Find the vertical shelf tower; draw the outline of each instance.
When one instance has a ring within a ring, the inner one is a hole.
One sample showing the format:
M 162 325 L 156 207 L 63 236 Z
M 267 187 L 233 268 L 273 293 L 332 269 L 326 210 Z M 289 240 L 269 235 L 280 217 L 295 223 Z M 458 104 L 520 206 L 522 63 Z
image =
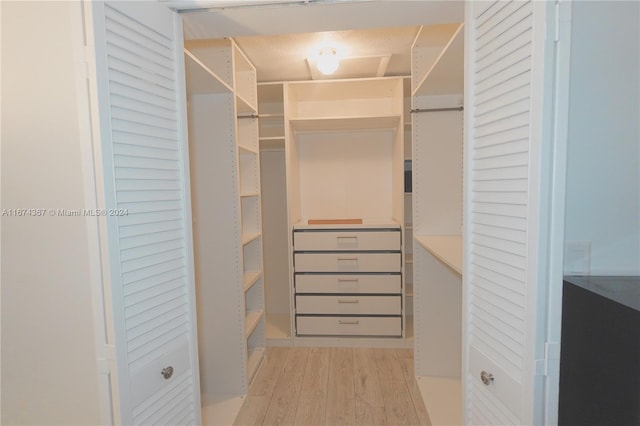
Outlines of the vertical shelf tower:
M 447 24 L 422 27 L 412 47 L 413 230 L 414 236 L 413 252 L 415 372 L 422 395 L 433 424 L 462 424 L 461 410 L 462 320 L 462 218 L 463 132 L 462 115 L 464 62 L 463 55 L 463 24 Z
M 266 347 L 262 242 L 262 236 L 256 78 L 255 68 L 231 39 L 187 42 L 185 52 L 188 98 L 195 254 L 199 347 L 202 395 L 203 405 L 215 404 L 225 397 L 247 395 L 249 384 L 263 361 Z

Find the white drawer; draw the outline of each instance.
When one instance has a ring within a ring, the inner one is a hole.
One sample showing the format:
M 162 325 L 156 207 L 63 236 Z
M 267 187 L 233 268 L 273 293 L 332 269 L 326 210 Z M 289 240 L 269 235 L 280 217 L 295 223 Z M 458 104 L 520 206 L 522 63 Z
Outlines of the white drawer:
M 401 293 L 401 275 L 382 274 L 370 275 L 317 275 L 297 274 L 295 277 L 295 288 L 297 293 L 385 293 L 389 294 L 396 293 Z
M 401 257 L 400 253 L 346 253 L 342 254 L 338 253 L 295 253 L 295 272 L 401 272 Z
M 294 232 L 294 247 L 296 251 L 338 251 L 345 250 L 349 251 L 354 250 L 383 250 L 387 251 L 400 250 L 401 244 L 400 231 L 387 230 L 383 231 L 368 231 L 348 230 L 346 231 L 298 231 Z
M 401 296 L 381 296 L 343 295 L 296 295 L 296 312 L 299 314 L 333 314 L 372 315 L 401 315 Z
M 401 317 L 319 317 L 297 316 L 297 335 L 322 335 L 355 336 L 401 336 Z

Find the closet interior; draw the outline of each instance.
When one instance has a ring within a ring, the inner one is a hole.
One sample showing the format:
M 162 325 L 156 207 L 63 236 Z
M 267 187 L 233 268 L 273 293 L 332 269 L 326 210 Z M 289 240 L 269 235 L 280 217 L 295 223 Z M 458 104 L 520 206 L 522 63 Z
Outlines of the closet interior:
M 251 41 L 244 38 L 185 40 L 185 47 L 198 326 L 203 415 L 215 415 L 235 397 L 246 395 L 253 377 L 264 362 L 267 346 L 358 346 L 415 348 L 416 374 L 432 419 L 459 419 L 461 352 L 461 288 L 463 32 L 461 23 L 413 27 L 410 53 L 410 70 L 405 74 L 364 76 L 353 78 L 315 78 L 293 81 L 263 81 L 243 46 Z

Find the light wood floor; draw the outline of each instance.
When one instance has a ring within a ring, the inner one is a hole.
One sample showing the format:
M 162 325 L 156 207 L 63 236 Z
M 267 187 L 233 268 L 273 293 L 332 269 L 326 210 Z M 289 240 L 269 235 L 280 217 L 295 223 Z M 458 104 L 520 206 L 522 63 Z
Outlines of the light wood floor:
M 301 426 L 322 425 L 332 426 L 347 425 L 373 426 L 378 425 L 431 425 L 429 418 L 413 378 L 413 358 L 412 349 L 406 349 L 269 347 L 267 353 L 267 360 L 256 377 L 235 422 L 237 426 L 260 425 L 297 425 Z

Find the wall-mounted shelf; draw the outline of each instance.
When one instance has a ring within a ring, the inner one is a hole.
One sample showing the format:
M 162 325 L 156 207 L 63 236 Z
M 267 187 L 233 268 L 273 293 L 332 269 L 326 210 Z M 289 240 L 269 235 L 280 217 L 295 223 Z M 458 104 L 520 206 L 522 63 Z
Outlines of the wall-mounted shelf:
M 208 68 L 190 52 L 185 49 L 185 73 L 187 85 L 187 95 L 206 94 L 211 94 L 232 93 L 233 89 L 212 71 Z

